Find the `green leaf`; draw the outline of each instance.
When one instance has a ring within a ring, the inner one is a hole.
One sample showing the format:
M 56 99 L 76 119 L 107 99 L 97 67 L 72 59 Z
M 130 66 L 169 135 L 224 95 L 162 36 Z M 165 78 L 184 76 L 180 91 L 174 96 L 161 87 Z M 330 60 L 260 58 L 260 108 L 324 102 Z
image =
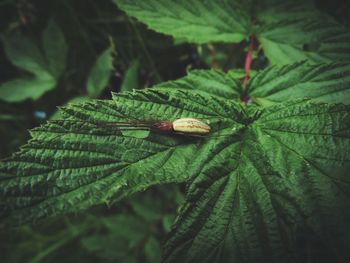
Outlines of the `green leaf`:
M 130 202 L 134 212 L 145 220 L 151 223 L 162 218 L 162 211 L 160 205 L 160 200 L 158 200 L 153 196 L 145 196 L 141 199 L 131 199 Z
M 220 42 L 235 43 L 240 42 L 252 35 L 256 35 L 262 46 L 264 52 L 272 64 L 282 65 L 303 60 L 308 60 L 315 63 L 334 61 L 350 61 L 350 30 L 337 23 L 333 18 L 318 11 L 311 1 L 305 0 L 288 1 L 282 0 L 254 0 L 248 1 L 216 0 L 209 1 L 193 0 L 146 0 L 142 1 L 130 0 L 113 0 L 119 7 L 129 15 L 134 17 L 154 30 L 172 36 L 178 40 L 199 44 L 214 42 Z
M 96 256 L 100 257 L 104 262 L 120 261 L 124 262 L 123 259 L 128 256 L 132 258 L 133 255 L 128 255 L 128 251 L 129 249 L 127 240 L 126 239 L 115 236 L 111 233 L 112 234 L 98 234 L 87 237 L 81 239 L 81 243 L 82 247 L 86 249 L 88 252 L 92 253 Z
M 302 62 L 291 65 L 278 67 L 274 66 L 268 68 L 260 72 L 250 80 L 247 86 L 248 92 L 253 101 L 261 105 L 266 106 L 293 99 L 302 98 L 311 98 L 317 101 L 333 103 L 339 103 L 350 104 L 350 64 L 346 63 L 338 63 L 311 65 L 305 62 Z
M 174 219 L 174 215 L 170 214 L 166 214 L 166 216 L 165 214 L 162 220 L 162 225 L 165 232 L 170 232 L 172 226 L 175 218 Z
M 350 49 L 349 45 L 350 39 L 350 30 L 341 25 L 328 16 L 315 13 L 309 17 L 295 19 L 292 14 L 279 21 L 268 25 L 259 32 L 258 37 L 265 54 L 271 63 L 281 65 L 288 64 L 307 59 L 308 60 L 315 63 L 328 62 L 350 61 Z
M 304 19 L 309 17 L 315 14 L 315 6 L 314 1 L 306 0 L 283 1 L 281 0 L 265 0 L 261 1 L 253 1 L 256 8 L 259 21 L 265 24 L 269 24 L 285 20 L 286 17 L 296 19 Z
M 10 114 L 0 114 L 0 121 L 18 120 L 22 118 L 21 116 Z
M 113 67 L 113 54 L 114 50 L 113 46 L 112 46 L 103 51 L 102 53 L 97 59 L 95 63 L 90 72 L 87 82 L 87 91 L 89 96 L 95 98 L 97 98 L 107 86 L 112 73 Z
M 65 69 L 68 50 L 68 47 L 64 35 L 62 31 L 58 25 L 54 20 L 50 20 L 48 24 L 43 33 L 43 45 L 50 70 L 51 73 L 57 78 L 59 78 Z
M 174 1 L 164 0 L 149 0 L 145 1 L 127 0 L 113 0 L 117 5 L 129 15 L 135 17 L 140 21 L 146 24 L 152 29 L 158 32 L 171 35 L 180 39 L 195 43 L 207 43 L 212 41 L 229 42 L 240 42 L 245 38 L 250 29 L 249 17 L 247 13 L 247 8 L 243 1 L 233 1 L 229 0 L 221 1 L 181 0 Z
M 7 57 L 13 65 L 19 68 L 34 74 L 37 72 L 45 71 L 46 64 L 45 59 L 43 55 L 40 51 L 37 45 L 31 40 L 23 35 L 18 33 L 14 33 L 10 35 L 6 35 L 2 37 L 2 41 L 4 45 L 4 50 Z
M 350 57 L 349 52 L 350 30 L 338 23 L 331 17 L 325 14 L 320 13 L 311 1 L 299 0 L 295 1 L 273 0 L 266 0 L 261 3 L 257 13 L 256 34 L 264 52 L 271 64 L 282 65 L 288 64 L 304 60 L 315 63 L 335 61 L 333 62 L 345 61 L 350 62 Z
M 19 102 L 28 99 L 35 100 L 39 98 L 46 92 L 55 88 L 58 80 L 64 70 L 66 65 L 67 47 L 63 34 L 55 22 L 51 20 L 43 33 L 43 45 L 45 54 L 40 50 L 35 42 L 23 35 L 16 33 L 2 36 L 2 40 L 6 55 L 12 64 L 30 74 L 31 76 L 20 77 L 1 84 L 0 87 L 0 99 L 10 102 Z
M 165 262 L 302 262 L 306 260 L 298 248 L 298 244 L 310 244 L 315 240 L 322 243 L 338 262 L 346 262 L 350 255 L 350 228 L 348 223 L 350 219 L 350 180 L 348 172 L 350 167 L 350 106 L 340 105 L 316 104 L 305 101 L 281 103 L 260 112 L 255 110 L 255 120 L 234 136 L 218 139 L 211 149 L 211 155 L 199 166 L 195 175 L 192 179 L 188 191 L 187 202 L 171 234 L 166 246 L 165 255 Z
M 220 132 L 229 132 L 242 126 L 235 119 L 240 120 L 240 107 L 214 97 L 205 97 L 193 92 L 148 90 L 116 95 L 112 101 L 94 101 L 68 106 L 63 110 L 62 121 L 54 121 L 31 131 L 33 138 L 21 151 L 0 165 L 0 208 L 0 216 L 5 223 L 19 224 L 48 216 L 84 209 L 93 205 L 117 200 L 132 193 L 160 183 L 183 182 L 189 179 L 197 167 L 194 157 L 198 159 L 198 165 L 206 159 L 211 148 L 211 140 L 202 142 L 203 138 L 156 134 L 152 133 L 148 138 L 142 139 L 124 136 L 117 127 L 111 125 L 101 128 L 97 123 L 136 120 L 164 120 L 169 121 L 183 117 L 194 117 L 211 121 L 214 133 L 220 128 Z M 193 168 L 189 169 L 189 163 L 194 164 Z
M 15 225 L 69 212 L 75 212 L 104 202 L 110 203 L 157 184 L 188 182 L 187 198 L 166 246 L 165 260 L 172 262 L 262 262 L 302 262 L 308 260 L 299 249 L 302 244 L 307 244 L 306 251 L 314 252 L 313 244 L 318 244 L 340 262 L 349 258 L 350 244 L 350 180 L 348 172 L 350 167 L 350 105 L 317 103 L 309 100 L 288 101 L 265 108 L 253 105 L 246 108 L 232 99 L 209 94 L 207 81 L 197 80 L 198 75 L 210 80 L 211 74 L 219 79 L 213 90 L 228 86 L 225 73 L 214 71 L 197 71 L 193 76 L 194 82 L 187 76 L 183 89 L 168 88 L 172 85 L 170 81 L 158 88 L 115 94 L 112 100 L 95 100 L 80 104 L 72 104 L 63 109 L 62 120 L 53 121 L 31 131 L 33 139 L 16 154 L 0 163 L 0 220 L 5 225 Z M 102 125 L 106 122 L 173 120 L 184 117 L 191 117 L 210 122 L 211 132 L 207 137 L 189 136 L 151 132 L 147 138 L 137 138 L 123 135 L 122 131 L 114 125 Z M 315 70 L 307 75 L 327 72 L 322 67 L 312 66 Z M 269 80 L 269 74 L 265 74 L 262 79 Z M 200 91 L 192 90 L 196 83 Z M 329 82 L 324 75 L 321 79 Z
M 140 66 L 140 61 L 138 60 L 134 60 L 130 65 L 126 72 L 124 76 L 123 81 L 121 85 L 120 92 L 132 91 L 132 90 L 140 88 L 139 87 L 138 78 L 138 74 Z
M 263 106 L 268 106 L 272 104 L 294 99 L 309 98 L 317 101 L 333 103 L 340 103 L 349 104 L 350 98 L 350 80 L 348 76 L 350 73 L 350 64 L 346 63 L 327 63 L 310 65 L 305 61 L 286 66 L 271 66 L 262 71 L 253 73 L 253 76 L 246 87 L 247 91 L 243 91 L 240 82 L 242 76 L 231 71 L 227 73 L 215 70 L 194 70 L 189 72 L 188 76 L 174 81 L 164 82 L 156 85 L 155 88 L 160 89 L 194 90 L 204 95 L 213 95 L 224 98 L 240 101 L 240 96 L 247 92 L 254 102 Z
M 150 237 L 147 241 L 145 245 L 145 253 L 147 260 L 147 262 L 154 263 L 161 262 L 161 255 L 162 255 L 160 243 L 159 244 L 158 240 L 153 237 Z
M 239 99 L 242 88 L 239 81 L 231 76 L 231 74 L 225 74 L 224 72 L 217 70 L 194 70 L 189 72 L 188 76 L 175 81 L 164 82 L 159 84 L 154 87 L 160 89 L 164 88 L 168 89 L 187 90 L 193 90 L 201 93 L 204 95 L 213 95 L 224 98 L 231 99 Z
M 43 71 L 41 75 L 33 78 L 22 78 L 16 79 L 0 84 L 0 99 L 9 102 L 19 102 L 25 100 L 29 98 L 35 100 L 39 98 L 46 92 L 55 88 L 56 84 L 56 80 L 50 75 L 48 75 L 46 71 Z M 37 73 L 39 74 L 39 70 Z
M 148 230 L 145 226 L 145 222 L 139 218 L 135 216 L 120 214 L 120 215 L 108 217 L 102 219 L 102 223 L 108 228 L 110 234 L 115 236 L 117 238 L 122 238 L 128 241 L 129 245 L 128 244 L 129 248 L 135 246 L 148 234 Z
M 85 102 L 90 100 L 92 99 L 86 96 L 75 96 L 77 97 L 73 97 L 67 101 L 64 105 L 65 106 L 71 103 L 80 103 Z M 50 117 L 50 120 L 58 120 L 62 119 L 62 112 L 60 110 L 56 110 Z

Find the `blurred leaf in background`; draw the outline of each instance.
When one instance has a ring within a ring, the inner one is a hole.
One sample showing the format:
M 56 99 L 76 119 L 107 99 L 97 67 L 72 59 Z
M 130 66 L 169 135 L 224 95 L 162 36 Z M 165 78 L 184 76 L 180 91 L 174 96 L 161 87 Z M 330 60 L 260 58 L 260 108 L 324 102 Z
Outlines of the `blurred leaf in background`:
M 48 24 L 43 33 L 43 45 L 45 53 L 48 66 L 51 73 L 57 80 L 64 71 L 66 67 L 66 63 L 68 51 L 68 46 L 65 40 L 64 35 L 59 26 L 52 18 Z
M 121 85 L 120 92 L 131 91 L 139 88 L 138 77 L 140 66 L 140 62 L 137 58 L 136 60 L 132 61 L 124 75 L 124 77 Z
M 31 99 L 35 100 L 39 98 L 46 92 L 55 88 L 58 81 L 66 66 L 66 60 L 68 49 L 64 36 L 58 25 L 51 19 L 43 33 L 42 40 L 43 50 L 32 40 L 18 32 L 9 33 L 2 36 L 2 40 L 7 57 L 13 65 L 24 71 L 19 78 L 5 82 L 0 85 L 0 99 L 10 102 L 18 102 L 27 99 Z
M 104 50 L 102 53 L 97 59 L 90 72 L 87 82 L 87 92 L 90 97 L 95 98 L 99 97 L 104 89 L 106 88 L 110 78 L 112 74 L 113 66 L 113 54 L 115 51 L 113 45 Z

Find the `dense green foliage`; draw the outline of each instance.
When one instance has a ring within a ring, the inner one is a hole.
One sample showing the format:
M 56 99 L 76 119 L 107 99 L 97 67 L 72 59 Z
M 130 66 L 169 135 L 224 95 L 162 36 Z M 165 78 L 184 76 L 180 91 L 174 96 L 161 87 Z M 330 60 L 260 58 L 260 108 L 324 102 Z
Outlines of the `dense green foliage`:
M 149 0 L 145 1 L 129 0 L 113 0 L 122 9 L 132 16 L 145 23 L 151 28 L 159 32 L 172 35 L 176 38 L 193 43 L 207 43 L 212 41 L 231 42 L 236 43 L 241 41 L 252 34 L 256 35 L 263 48 L 265 54 L 273 64 L 286 64 L 305 59 L 316 62 L 335 60 L 349 61 L 350 57 L 350 31 L 329 17 L 317 11 L 311 1 L 307 0 L 288 1 L 274 0 L 229 0 L 217 1 L 183 0 L 170 1 L 166 0 Z
M 13 244 L 27 236 L 39 247 L 31 247 L 23 240 L 13 250 L 21 253 L 12 253 L 10 244 L 0 246 L 6 248 L 5 261 L 20 262 L 29 257 L 31 262 L 57 261 L 62 259 L 57 254 L 75 252 L 67 261 L 186 262 L 347 262 L 350 257 L 350 115 L 350 30 L 344 21 L 325 12 L 317 2 L 270 0 L 259 1 L 135 0 L 90 1 L 86 10 L 76 1 L 52 1 L 52 10 L 43 4 L 37 6 L 46 16 L 42 27 L 31 11 L 34 6 L 25 1 L 6 1 L 1 4 L 19 14 L 19 28 L 7 25 L 1 38 L 8 68 L 17 69 L 16 74 L 10 73 L 0 86 L 0 107 L 5 110 L 0 116 L 7 128 L 18 121 L 16 113 L 25 118 L 28 105 L 33 105 L 37 116 L 43 119 L 41 109 L 51 116 L 49 121 L 31 129 L 29 141 L 16 152 L 16 147 L 21 141 L 5 143 L 12 155 L 0 162 L 0 228 Z M 136 121 L 172 121 L 186 117 L 196 118 L 209 124 L 211 129 L 209 135 L 161 133 L 141 127 L 124 131 L 112 123 Z M 182 57 L 190 58 L 185 64 L 196 69 L 185 74 L 185 66 L 176 71 Z M 173 46 L 167 37 L 154 33 L 135 21 L 132 16 L 152 30 L 171 36 L 177 44 Z M 186 185 L 186 199 L 182 199 L 182 189 L 175 184 Z M 4 129 L 3 133 L 9 138 L 14 135 Z M 64 104 L 57 113 L 53 107 Z M 176 219 L 174 210 L 181 205 Z M 96 15 L 88 21 L 92 9 Z M 13 226 L 20 226 L 12 236 Z M 44 226 L 29 225 L 38 222 Z M 136 194 L 149 188 L 148 192 Z

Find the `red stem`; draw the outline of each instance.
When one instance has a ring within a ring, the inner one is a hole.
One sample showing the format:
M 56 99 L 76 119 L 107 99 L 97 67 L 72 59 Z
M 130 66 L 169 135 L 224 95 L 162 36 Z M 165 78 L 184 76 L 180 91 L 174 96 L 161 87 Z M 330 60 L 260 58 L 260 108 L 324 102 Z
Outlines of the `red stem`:
M 250 73 L 251 68 L 252 56 L 254 49 L 254 35 L 251 35 L 250 38 L 249 46 L 245 61 L 245 75 L 242 82 L 243 87 L 244 87 L 249 79 Z

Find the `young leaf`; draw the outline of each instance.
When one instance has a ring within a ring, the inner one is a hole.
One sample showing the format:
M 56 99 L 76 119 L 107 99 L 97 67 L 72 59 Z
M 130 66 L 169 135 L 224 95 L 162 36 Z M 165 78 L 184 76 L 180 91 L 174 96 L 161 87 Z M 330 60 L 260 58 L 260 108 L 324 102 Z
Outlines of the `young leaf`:
M 58 25 L 54 20 L 50 20 L 48 24 L 43 33 L 43 44 L 50 71 L 56 78 L 59 78 L 65 69 L 68 50 L 68 47 L 64 35 L 62 31 Z
M 91 70 L 90 74 L 87 81 L 87 91 L 89 96 L 93 98 L 97 98 L 107 86 L 108 83 L 112 73 L 113 67 L 113 55 L 114 49 L 112 46 L 103 51 L 102 53 L 97 59 L 94 65 Z
M 214 136 L 217 131 L 231 133 L 233 128 L 238 130 L 242 125 L 240 107 L 219 98 L 202 96 L 194 92 L 148 90 L 116 95 L 112 101 L 95 101 L 67 106 L 64 110 L 61 121 L 54 121 L 31 131 L 33 138 L 19 153 L 0 164 L 0 216 L 4 222 L 16 224 L 35 220 L 46 216 L 84 209 L 93 205 L 118 199 L 155 184 L 186 181 L 195 173 L 201 163 L 207 159 L 215 140 L 193 137 L 153 134 L 144 139 L 123 136 L 117 128 L 112 126 L 100 127 L 97 123 L 136 120 L 164 120 L 169 121 L 183 117 L 192 117 L 210 120 Z M 194 166 L 189 170 L 189 164 Z
M 346 262 L 350 255 L 350 228 L 348 223 L 350 219 L 350 180 L 348 172 L 350 165 L 350 106 L 340 105 L 314 104 L 307 101 L 296 101 L 278 104 L 254 115 L 256 119 L 235 136 L 222 138 L 213 147 L 206 161 L 200 164 L 195 175 L 192 179 L 188 191 L 187 202 L 171 234 L 166 246 L 165 262 L 305 262 L 297 248 L 299 243 L 310 244 L 314 239 L 322 243 L 338 262 Z
M 247 86 L 247 90 L 253 101 L 261 105 L 265 106 L 293 99 L 302 98 L 312 98 L 313 100 L 332 103 L 339 103 L 350 104 L 350 64 L 346 63 L 338 63 L 311 65 L 305 62 L 302 62 L 291 65 L 278 67 L 274 66 L 268 68 L 260 72 L 250 80 Z

